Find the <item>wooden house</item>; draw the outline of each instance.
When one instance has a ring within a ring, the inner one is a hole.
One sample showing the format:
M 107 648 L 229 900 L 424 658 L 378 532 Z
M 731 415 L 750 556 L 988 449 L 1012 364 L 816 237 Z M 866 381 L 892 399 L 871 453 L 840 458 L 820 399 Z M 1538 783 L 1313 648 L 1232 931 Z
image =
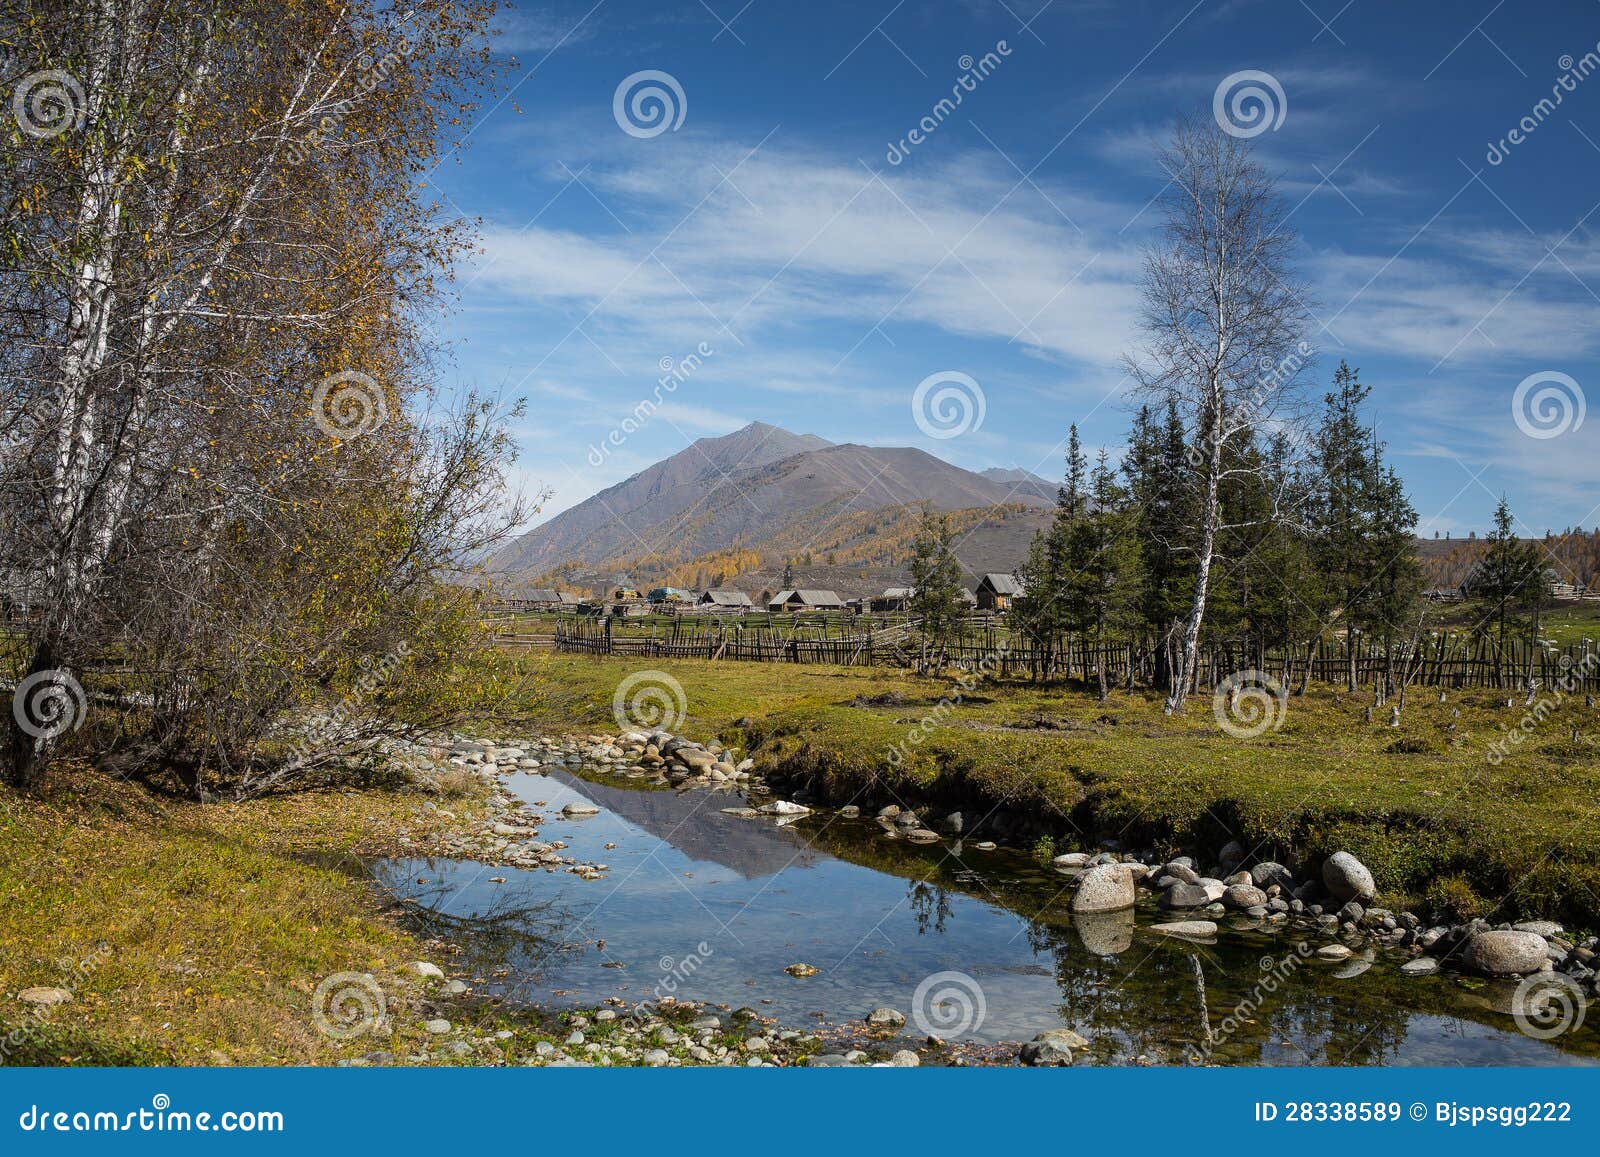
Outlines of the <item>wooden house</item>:
M 1020 583 L 1013 575 L 1002 573 L 990 573 L 982 576 L 975 593 L 977 605 L 981 610 L 994 611 L 1007 611 L 1024 592 Z
M 810 590 L 795 589 L 781 591 L 768 604 L 769 611 L 782 613 L 827 610 L 845 610 L 845 604 L 836 593 L 830 590 Z
M 748 595 L 742 591 L 730 589 L 708 589 L 699 596 L 698 605 L 708 609 L 741 613 L 754 609 L 754 605 Z

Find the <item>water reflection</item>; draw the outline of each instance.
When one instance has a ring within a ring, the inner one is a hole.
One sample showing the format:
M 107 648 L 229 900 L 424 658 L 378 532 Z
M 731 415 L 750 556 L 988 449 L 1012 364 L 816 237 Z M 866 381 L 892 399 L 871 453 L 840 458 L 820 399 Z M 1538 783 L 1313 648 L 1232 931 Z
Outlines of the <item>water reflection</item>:
M 964 971 L 982 986 L 988 1016 L 971 1034 L 986 1041 L 1024 1041 L 1043 1029 L 1067 1026 L 1089 1038 L 1098 1061 L 1184 1063 L 1213 1033 L 1211 1060 L 1230 1064 L 1592 1064 L 1600 1044 L 1590 1026 L 1549 1043 L 1523 1037 L 1503 1011 L 1509 987 L 1447 977 L 1402 978 L 1393 959 L 1376 956 L 1365 970 L 1306 959 L 1266 990 L 1264 982 L 1297 941 L 1235 926 L 1207 946 L 1150 933 L 1155 910 L 1083 916 L 1069 912 L 1062 874 L 1021 854 L 887 838 L 871 821 L 817 815 L 788 826 L 722 814 L 745 800 L 728 791 L 653 789 L 637 779 L 556 771 L 515 777 L 512 790 L 548 815 L 540 839 L 566 841 L 568 856 L 611 865 L 604 879 L 586 882 L 564 872 L 487 869 L 472 863 L 400 861 L 377 865 L 378 876 L 411 904 L 430 933 L 465 947 L 474 974 L 508 997 L 558 1005 L 647 998 L 669 962 L 692 952 L 704 958 L 677 995 L 732 1006 L 757 1005 L 789 1024 L 856 1021 L 878 1004 L 910 1011 L 915 986 L 936 971 Z M 581 797 L 601 806 L 602 814 L 577 823 L 560 816 L 561 806 Z M 819 970 L 803 980 L 783 971 L 799 961 Z

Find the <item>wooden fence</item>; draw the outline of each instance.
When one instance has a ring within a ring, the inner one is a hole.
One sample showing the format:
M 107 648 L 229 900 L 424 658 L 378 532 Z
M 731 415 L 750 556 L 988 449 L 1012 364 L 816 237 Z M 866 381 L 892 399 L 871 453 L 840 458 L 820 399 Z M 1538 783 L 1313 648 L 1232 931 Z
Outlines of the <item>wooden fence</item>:
M 1589 640 L 1559 648 L 1518 641 L 1500 649 L 1494 639 L 1478 635 L 1442 633 L 1411 645 L 1398 646 L 1392 659 L 1379 642 L 1361 640 L 1352 651 L 1342 639 L 1325 639 L 1312 646 L 1288 650 L 1249 650 L 1223 644 L 1202 649 L 1196 684 L 1211 687 L 1234 673 L 1256 669 L 1290 686 L 1306 682 L 1365 687 L 1387 681 L 1391 693 L 1401 686 L 1514 689 L 1559 687 L 1567 693 L 1600 690 L 1600 654 Z M 920 648 L 911 623 L 848 636 L 786 637 L 774 632 L 751 632 L 725 629 L 675 630 L 647 635 L 612 631 L 610 621 L 559 622 L 541 644 L 561 652 L 636 657 L 908 667 L 916 663 Z M 1102 663 L 1111 686 L 1158 684 L 1166 655 L 1160 648 L 1137 644 L 1095 645 L 1066 638 L 1041 651 L 988 625 L 943 648 L 944 662 L 998 677 L 1021 675 L 1094 681 Z

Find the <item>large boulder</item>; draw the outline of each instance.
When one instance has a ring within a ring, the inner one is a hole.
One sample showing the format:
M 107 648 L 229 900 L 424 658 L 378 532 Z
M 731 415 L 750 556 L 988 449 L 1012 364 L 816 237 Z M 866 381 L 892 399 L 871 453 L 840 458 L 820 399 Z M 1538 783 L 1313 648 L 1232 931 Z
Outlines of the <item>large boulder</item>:
M 1331 894 L 1340 901 L 1369 900 L 1377 895 L 1376 883 L 1369 869 L 1351 854 L 1345 851 L 1339 851 L 1330 856 L 1324 863 L 1322 872 L 1324 885 Z
M 1133 874 L 1121 864 L 1103 864 L 1087 869 L 1080 878 L 1080 883 L 1071 905 L 1073 912 L 1096 912 L 1113 911 L 1134 907 L 1136 896 Z
M 1462 963 L 1468 968 L 1481 973 L 1500 976 L 1525 975 L 1542 969 L 1548 961 L 1547 944 L 1543 937 L 1533 932 L 1508 930 L 1482 932 L 1467 941 L 1461 952 Z
M 1229 908 L 1240 910 L 1266 905 L 1268 898 L 1263 890 L 1252 885 L 1244 884 L 1236 884 L 1228 887 L 1222 898 L 1222 902 Z

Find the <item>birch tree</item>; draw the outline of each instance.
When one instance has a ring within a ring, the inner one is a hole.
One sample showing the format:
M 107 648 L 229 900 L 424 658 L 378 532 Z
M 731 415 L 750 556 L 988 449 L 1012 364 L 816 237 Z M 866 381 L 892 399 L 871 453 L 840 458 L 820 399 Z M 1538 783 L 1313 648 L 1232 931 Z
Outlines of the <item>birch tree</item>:
M 1140 322 L 1144 348 L 1127 360 L 1130 374 L 1142 389 L 1177 408 L 1187 427 L 1197 520 L 1185 545 L 1193 559 L 1193 588 L 1165 709 L 1180 713 L 1196 676 L 1198 650 L 1219 542 L 1230 529 L 1220 503 L 1221 490 L 1233 472 L 1256 470 L 1243 450 L 1274 422 L 1311 350 L 1302 340 L 1309 310 L 1292 262 L 1295 239 L 1271 177 L 1251 157 L 1249 144 L 1206 123 L 1181 124 L 1159 156 L 1170 182 L 1163 196 L 1166 222 L 1145 255 Z
M 459 469 L 429 456 L 451 439 L 428 440 L 407 413 L 428 390 L 419 318 L 469 235 L 418 198 L 418 183 L 493 73 L 484 33 L 493 4 L 430 0 L 402 9 L 378 1 L 88 0 L 80 5 L 0 0 L 0 34 L 18 123 L 0 135 L 0 191 L 5 207 L 0 322 L 14 388 L 0 397 L 0 492 L 4 497 L 4 572 L 43 593 L 20 673 L 59 701 L 85 667 L 114 646 L 143 656 L 184 652 L 160 600 L 188 596 L 219 625 L 230 600 L 214 585 L 247 571 L 252 535 L 263 558 L 304 535 L 302 558 L 270 587 L 280 608 L 313 605 L 315 585 L 346 575 L 303 566 L 318 541 L 346 539 L 381 493 L 404 517 L 367 576 L 392 591 L 414 579 L 409 563 L 439 560 L 446 524 L 483 513 L 462 488 L 482 486 L 505 444 L 474 426 Z M 12 736 L 14 780 L 29 783 L 61 737 L 28 723 L 19 707 Z M 331 497 L 345 502 L 344 520 L 308 514 Z

